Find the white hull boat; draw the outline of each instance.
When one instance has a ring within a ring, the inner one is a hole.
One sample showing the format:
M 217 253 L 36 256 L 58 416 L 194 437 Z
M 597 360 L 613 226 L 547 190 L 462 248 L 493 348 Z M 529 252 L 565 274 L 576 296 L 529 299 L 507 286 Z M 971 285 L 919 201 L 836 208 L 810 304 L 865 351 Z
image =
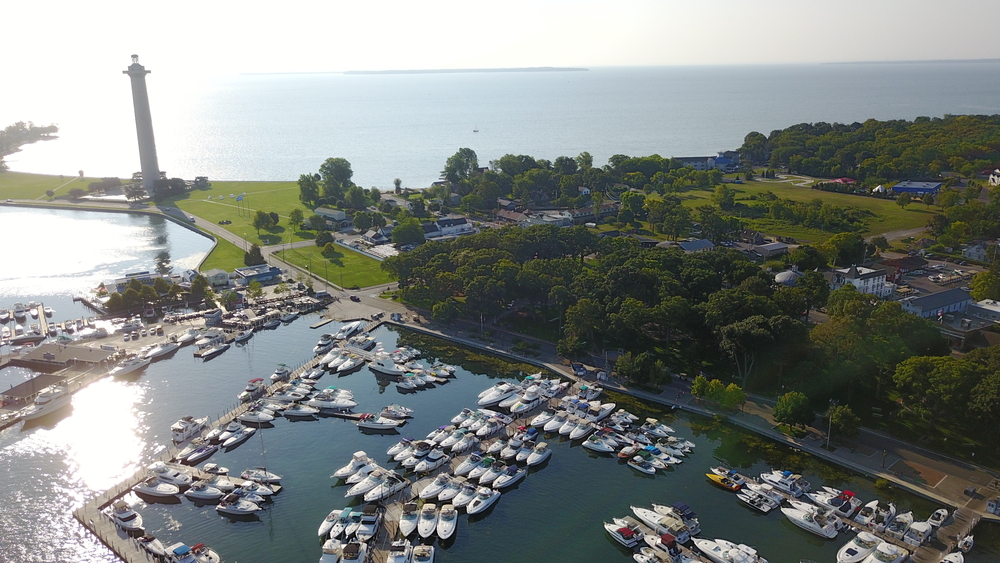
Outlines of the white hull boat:
M 70 404 L 72 400 L 72 396 L 64 386 L 54 385 L 42 390 L 35 399 L 33 404 L 21 410 L 19 414 L 22 420 L 33 420 L 54 412 Z
M 451 504 L 446 504 L 441 507 L 438 517 L 438 520 L 436 528 L 436 532 L 440 540 L 448 540 L 454 533 L 457 526 L 457 520 L 458 514 L 456 508 Z
M 116 367 L 109 371 L 109 375 L 116 377 L 121 377 L 137 371 L 149 365 L 152 359 L 144 357 L 136 357 L 124 361 L 117 365 Z
M 467 514 L 471 515 L 483 512 L 496 502 L 502 494 L 498 491 L 490 488 L 482 487 L 477 492 L 475 496 L 469 503 L 466 508 Z
M 417 528 L 418 522 L 420 518 L 420 511 L 419 511 L 416 503 L 406 503 L 403 507 L 398 526 L 400 535 L 405 538 L 414 532 Z
M 837 563 L 860 563 L 866 559 L 883 541 L 867 531 L 861 531 L 853 538 L 838 550 L 836 558 Z
M 420 537 L 425 538 L 431 537 L 436 531 L 438 520 L 438 514 L 436 504 L 432 503 L 426 503 L 421 509 L 417 526 L 417 530 Z

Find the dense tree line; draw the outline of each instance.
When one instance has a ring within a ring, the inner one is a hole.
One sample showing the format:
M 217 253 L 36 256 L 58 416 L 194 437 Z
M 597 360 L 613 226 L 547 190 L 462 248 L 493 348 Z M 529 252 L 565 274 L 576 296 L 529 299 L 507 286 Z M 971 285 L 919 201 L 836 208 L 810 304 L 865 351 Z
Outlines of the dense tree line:
M 803 123 L 772 132 L 767 136 L 754 131 L 747 135 L 740 150 L 741 157 L 756 164 L 787 168 L 791 172 L 826 178 L 851 176 L 871 186 L 893 179 L 938 177 L 942 171 L 953 171 L 972 178 L 978 171 L 1000 164 L 1000 116 L 965 115 L 959 116 L 946 115 L 942 118 L 919 117 L 913 121 L 899 120 L 879 121 L 871 118 L 863 123 Z
M 17 122 L 4 128 L 0 133 L 0 171 L 5 171 L 9 169 L 4 159 L 5 157 L 20 151 L 21 146 L 39 141 L 55 139 L 55 135 L 58 131 L 57 125 L 37 126 L 30 122 Z

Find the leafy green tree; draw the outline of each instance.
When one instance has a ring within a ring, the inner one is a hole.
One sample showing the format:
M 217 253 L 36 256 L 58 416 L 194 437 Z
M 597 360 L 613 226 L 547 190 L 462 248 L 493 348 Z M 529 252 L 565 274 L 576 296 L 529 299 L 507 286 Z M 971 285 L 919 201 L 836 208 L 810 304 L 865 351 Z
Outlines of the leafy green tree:
M 106 308 L 112 311 L 119 311 L 125 309 L 125 303 L 121 294 L 114 292 L 109 295 L 108 299 L 105 304 Z
M 372 225 L 372 217 L 370 213 L 360 212 L 355 214 L 353 221 L 355 228 L 360 231 L 367 231 Z
M 896 197 L 896 203 L 902 208 L 904 208 L 912 202 L 912 196 L 908 193 L 905 192 Z
M 319 199 L 320 193 L 320 188 L 314 176 L 310 174 L 302 174 L 298 180 L 298 184 L 300 191 L 299 200 L 305 205 L 309 207 L 314 207 Z
M 457 302 L 450 297 L 445 300 L 434 305 L 432 309 L 432 318 L 436 321 L 446 323 L 454 322 L 460 314 L 460 310 Z
M 88 193 L 84 189 L 76 187 L 70 189 L 69 194 L 74 199 L 80 199 Z
M 314 240 L 314 242 L 317 247 L 322 247 L 331 242 L 335 241 L 333 234 L 328 231 L 322 231 Z
M 778 400 L 773 410 L 774 419 L 778 422 L 788 424 L 794 426 L 804 426 L 810 424 L 816 416 L 810 405 L 808 398 L 803 394 L 797 391 L 793 391 L 783 394 Z
M 975 182 L 970 182 L 964 190 L 963 193 L 963 198 L 967 203 L 978 199 L 982 193 L 983 187 Z
M 823 275 L 817 271 L 808 271 L 797 280 L 796 286 L 804 291 L 808 309 L 820 308 L 825 306 L 829 298 L 830 292 L 829 284 Z
M 585 171 L 591 169 L 593 166 L 593 157 L 589 152 L 585 151 L 579 154 L 575 159 L 577 165 L 579 169 Z
M 325 231 L 327 227 L 326 219 L 319 215 L 314 214 L 307 219 L 306 225 L 309 229 L 319 231 Z
M 319 167 L 319 172 L 323 180 L 323 193 L 324 197 L 336 200 L 343 198 L 346 190 L 354 184 L 351 180 L 353 173 L 350 162 L 343 158 L 331 158 L 325 160 L 323 164 Z
M 718 206 L 722 210 L 727 211 L 732 209 L 735 205 L 735 191 L 726 184 L 721 184 L 715 187 L 712 198 L 713 203 Z
M 423 243 L 425 239 L 423 229 L 419 220 L 413 217 L 409 217 L 404 219 L 392 230 L 392 237 L 393 243 L 397 245 L 418 244 Z
M 253 302 L 258 301 L 264 297 L 264 292 L 262 284 L 258 281 L 255 280 L 250 282 L 247 288 L 246 294 L 248 299 Z
M 122 298 L 124 306 L 129 309 L 141 305 L 141 299 L 140 292 L 132 288 L 127 288 L 122 295 Z
M 867 255 L 867 244 L 860 234 L 849 232 L 835 234 L 821 245 L 821 250 L 828 256 L 833 256 L 835 265 L 847 266 L 862 263 Z
M 55 197 L 55 191 L 50 189 L 45 191 L 45 193 L 47 197 L 51 198 Z
M 484 200 L 479 194 L 471 193 L 461 198 L 462 206 L 467 210 L 475 209 L 478 210 L 484 209 L 486 204 Z
M 469 148 L 460 148 L 454 155 L 448 158 L 444 169 L 441 173 L 441 178 L 449 181 L 455 183 L 468 178 L 478 169 L 478 158 L 475 152 Z
M 127 289 L 132 289 L 137 292 L 141 292 L 143 285 L 138 279 L 132 278 L 127 285 Z
M 172 284 L 168 292 L 168 298 L 172 301 L 176 301 L 183 296 L 184 292 L 184 288 L 178 284 Z
M 254 215 L 252 221 L 252 226 L 256 229 L 258 236 L 261 229 L 270 229 L 273 225 L 273 221 L 270 215 L 266 212 L 262 210 L 257 210 Z
M 230 289 L 226 289 L 218 296 L 219 302 L 222 305 L 227 308 L 229 308 L 238 301 L 239 297 L 237 293 Z
M 206 277 L 198 273 L 193 279 L 191 283 L 190 293 L 190 297 L 193 302 L 198 303 L 205 299 L 207 294 L 211 291 L 210 285 Z
M 363 209 L 367 207 L 370 201 L 367 192 L 359 186 L 354 185 L 348 188 L 345 195 L 345 201 L 348 206 L 354 209 Z
M 827 420 L 837 434 L 849 437 L 854 437 L 859 434 L 861 425 L 861 420 L 848 405 L 835 405 L 830 408 Z
M 871 244 L 881 251 L 887 250 L 890 246 L 885 236 L 880 235 L 875 237 L 871 240 Z
M 707 383 L 705 394 L 705 398 L 711 401 L 718 403 L 724 399 L 725 395 L 725 385 L 719 379 L 712 379 Z
M 382 194 L 380 190 L 376 187 L 372 187 L 368 192 L 369 198 L 372 204 L 377 207 L 382 199 Z
M 281 282 L 274 287 L 273 292 L 276 295 L 281 295 L 289 292 L 289 287 L 285 282 Z
M 252 244 L 247 252 L 245 252 L 244 259 L 244 264 L 247 266 L 253 266 L 266 263 L 266 262 L 261 249 L 257 244 Z
M 329 258 L 333 258 L 339 254 L 339 250 L 333 242 L 329 242 L 324 245 L 321 253 L 324 257 Z
M 158 294 L 163 295 L 167 294 L 169 292 L 171 284 L 161 277 L 157 277 L 154 281 L 153 288 Z
M 400 178 L 395 178 L 393 181 L 395 194 L 399 195 L 402 191 L 402 187 L 401 186 L 402 182 Z
M 734 408 L 743 404 L 746 398 L 746 394 L 743 389 L 734 383 L 731 383 L 726 386 L 720 405 L 725 408 Z
M 704 376 L 699 374 L 693 379 L 691 389 L 691 394 L 697 397 L 704 398 L 706 394 L 708 385 L 708 380 Z
M 978 301 L 989 299 L 994 300 L 1000 300 L 1000 264 L 993 262 L 988 270 L 977 274 L 972 280 L 970 284 L 971 292 L 972 297 Z
M 906 407 L 915 411 L 927 418 L 936 419 L 950 416 L 965 409 L 969 401 L 971 391 L 983 376 L 974 364 L 948 356 L 940 357 L 924 357 L 911 357 L 898 365 L 893 376 L 897 391 Z
M 289 223 L 292 228 L 297 229 L 301 228 L 303 224 L 304 220 L 304 212 L 298 208 L 294 208 L 289 214 Z
M 271 227 L 276 226 L 279 224 L 280 216 L 275 212 L 269 212 L 268 214 L 271 219 L 272 222 Z

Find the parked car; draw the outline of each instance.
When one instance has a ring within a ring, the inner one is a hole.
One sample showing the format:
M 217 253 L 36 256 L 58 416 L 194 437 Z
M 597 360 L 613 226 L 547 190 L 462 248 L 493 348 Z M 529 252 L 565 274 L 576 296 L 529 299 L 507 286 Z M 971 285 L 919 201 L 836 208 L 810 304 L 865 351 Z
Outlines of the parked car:
M 351 295 L 350 298 L 351 301 L 356 302 L 360 302 L 360 297 L 356 295 Z

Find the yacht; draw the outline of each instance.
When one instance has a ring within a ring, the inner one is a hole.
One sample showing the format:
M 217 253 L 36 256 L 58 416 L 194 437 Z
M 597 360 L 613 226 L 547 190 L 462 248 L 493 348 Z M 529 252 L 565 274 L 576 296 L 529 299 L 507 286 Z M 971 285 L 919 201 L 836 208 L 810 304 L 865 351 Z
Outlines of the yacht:
M 340 563 L 343 551 L 344 544 L 335 539 L 326 539 L 322 546 L 322 553 L 318 563 Z
M 254 435 L 258 428 L 250 427 L 242 427 L 231 433 L 222 443 L 222 447 L 227 449 L 227 451 L 241 444 Z
M 352 542 L 343 547 L 341 562 L 344 563 L 362 563 L 368 560 L 368 547 L 366 543 Z
M 363 495 L 382 483 L 385 482 L 388 477 L 388 473 L 381 470 L 374 470 L 365 478 L 353 486 L 345 493 L 345 497 Z
M 361 329 L 364 325 L 364 321 L 358 320 L 343 325 L 334 336 L 334 340 L 345 340 Z
M 330 539 L 335 539 L 340 537 L 346 530 L 352 519 L 351 515 L 352 511 L 352 507 L 346 507 L 338 511 L 334 511 L 332 514 L 336 513 L 335 519 L 327 530 L 329 534 Z M 323 531 L 326 523 L 326 518 L 319 528 L 319 535 L 322 536 L 327 532 Z
M 829 539 L 835 538 L 838 534 L 838 530 L 834 522 L 835 516 L 827 517 L 814 507 L 810 510 L 806 505 L 800 508 L 792 507 L 781 507 L 781 512 L 794 524 L 816 535 Z
M 902 540 L 906 543 L 918 547 L 930 539 L 934 529 L 928 522 L 914 522 L 909 527 L 904 534 Z
M 36 419 L 56 411 L 70 404 L 72 400 L 72 396 L 66 387 L 61 385 L 52 385 L 42 390 L 36 397 L 33 404 L 21 410 L 19 414 L 22 420 L 29 420 Z
M 364 498 L 365 502 L 376 502 L 388 498 L 409 486 L 410 481 L 401 477 L 394 473 L 390 473 L 387 479 L 382 482 L 369 491 L 364 494 Z
M 267 471 L 264 467 L 257 466 L 253 468 L 245 470 L 241 473 L 241 478 L 264 484 L 272 484 L 280 482 L 282 477 L 272 472 Z
M 401 376 L 407 373 L 407 369 L 404 367 L 398 364 L 389 356 L 385 354 L 378 354 L 373 362 L 369 365 L 369 369 L 381 374 L 394 377 Z
M 809 492 L 805 494 L 808 499 L 821 507 L 833 510 L 839 515 L 848 518 L 852 518 L 862 507 L 862 501 L 856 497 L 854 493 L 848 490 L 842 491 L 824 486 L 822 491 Z
M 367 542 L 375 536 L 382 522 L 384 511 L 379 505 L 370 502 L 363 507 L 360 519 L 360 523 L 355 531 L 355 535 L 358 540 L 362 542 Z
M 143 522 L 141 516 L 133 510 L 131 506 L 125 501 L 120 499 L 115 501 L 112 505 L 110 514 L 116 526 L 128 532 L 142 531 Z
M 520 481 L 526 476 L 527 472 L 526 470 L 515 466 L 510 466 L 492 482 L 492 487 L 497 490 L 500 490 L 513 485 Z
M 431 545 L 419 545 L 413 547 L 412 556 L 412 563 L 434 563 L 435 548 Z
M 451 458 L 439 448 L 433 448 L 424 459 L 420 460 L 413 468 L 414 472 L 418 473 L 418 474 L 429 473 L 449 462 Z
M 352 459 L 349 463 L 335 471 L 330 478 L 345 479 L 358 472 L 358 470 L 367 465 L 372 461 L 363 450 L 353 453 Z
M 638 525 L 630 523 L 624 519 L 614 518 L 612 523 L 605 522 L 604 527 L 611 537 L 620 544 L 629 549 L 636 547 L 643 539 L 644 535 L 640 530 Z
M 243 392 L 238 395 L 238 399 L 242 402 L 247 402 L 258 398 L 264 394 L 266 390 L 265 380 L 261 378 L 256 378 L 249 380 Z
M 132 487 L 132 489 L 135 493 L 149 497 L 161 497 L 159 498 L 173 497 L 179 493 L 179 488 L 175 485 L 163 482 L 155 477 L 151 477 Z
M 864 526 L 880 531 L 884 530 L 885 526 L 894 519 L 896 512 L 896 508 L 895 504 L 890 502 L 887 507 L 880 507 L 877 499 L 865 504 L 854 518 L 854 522 L 858 523 Z
M 242 343 L 248 341 L 253 335 L 253 330 L 241 330 L 234 338 L 234 342 L 238 343 Z
M 494 504 L 501 494 L 498 490 L 485 487 L 480 487 L 477 492 L 475 497 L 470 501 L 466 508 L 467 514 L 471 515 L 483 512 L 493 504 Z
M 178 349 L 179 345 L 173 342 L 165 342 L 155 346 L 145 353 L 143 357 L 152 360 L 168 354 Z
M 335 341 L 332 334 L 322 334 L 313 350 L 314 354 L 317 355 L 325 354 L 330 351 L 330 350 L 335 343 Z
M 902 539 L 906 531 L 914 521 L 914 518 L 912 512 L 908 512 L 899 514 L 885 527 L 885 533 L 897 539 Z
M 441 507 L 438 517 L 436 528 L 436 532 L 440 540 L 446 540 L 453 535 L 457 526 L 457 520 L 458 514 L 456 508 L 451 504 L 446 504 Z
M 200 357 L 204 360 L 209 359 L 229 349 L 231 345 L 225 342 L 221 342 L 206 349 L 201 353 Z
M 408 540 L 404 539 L 393 541 L 390 546 L 385 563 L 411 563 L 413 548 Z
M 192 482 L 192 478 L 189 474 L 172 468 L 161 461 L 157 461 L 147 467 L 152 475 L 162 481 L 168 483 L 181 487 L 189 486 Z
M 743 544 L 735 544 L 726 540 L 720 539 L 713 540 L 698 538 L 694 538 L 694 542 L 699 551 L 715 563 L 767 563 L 767 560 L 759 556 L 754 549 Z
M 360 428 L 372 430 L 396 430 L 401 421 L 395 419 L 387 418 L 368 413 L 359 415 L 356 425 Z
M 862 563 L 902 563 L 909 556 L 909 552 L 888 542 L 882 542 L 876 547 L 874 551 L 865 558 Z
M 432 503 L 425 503 L 420 511 L 417 527 L 419 536 L 423 538 L 430 538 L 436 531 L 439 516 L 437 510 L 436 504 Z
M 700 522 L 695 512 L 686 503 L 678 501 L 669 506 L 653 503 L 652 506 L 657 513 L 664 515 L 673 515 L 680 519 L 689 530 L 692 536 L 700 534 Z
M 137 356 L 123 361 L 109 371 L 109 375 L 116 377 L 124 376 L 139 370 L 149 365 L 152 359 L 144 356 Z
M 278 366 L 270 376 L 269 379 L 273 382 L 286 381 L 290 378 L 291 374 L 291 370 L 284 364 L 279 364 Z
M 187 498 L 194 500 L 216 500 L 221 498 L 225 495 L 222 490 L 212 485 L 205 481 L 197 481 L 191 485 L 191 486 L 184 494 Z
M 809 491 L 811 487 L 809 483 L 803 480 L 801 475 L 794 474 L 790 471 L 773 470 L 770 472 L 760 474 L 762 481 L 771 485 L 780 491 L 787 493 L 795 497 L 799 497 L 804 493 Z
M 541 442 L 535 446 L 531 454 L 527 457 L 526 462 L 528 466 L 536 466 L 541 464 L 547 460 L 553 452 L 546 442 Z
M 210 443 L 204 443 L 197 448 L 190 454 L 181 461 L 184 463 L 190 465 L 195 465 L 209 458 L 217 452 L 219 448 L 219 445 Z
M 867 531 L 861 531 L 853 538 L 838 550 L 837 555 L 837 563 L 860 563 L 866 559 L 883 541 Z
M 658 535 L 669 534 L 675 538 L 681 543 L 686 543 L 691 537 L 691 533 L 689 529 L 680 518 L 673 514 L 664 515 L 650 509 L 636 506 L 630 506 L 631 510 L 639 519 L 653 530 Z
M 221 514 L 236 516 L 242 516 L 251 515 L 261 510 L 257 504 L 244 499 L 234 494 L 229 494 L 214 508 Z
M 5 323 L 9 321 L 10 319 L 10 311 L 7 309 L 0 309 L 0 323 Z
M 452 502 L 453 505 L 460 508 L 469 504 L 477 494 L 478 488 L 476 485 L 470 482 L 465 482 L 459 492 L 455 496 Z M 441 497 L 439 494 L 439 501 Z
M 166 557 L 166 550 L 161 541 L 150 534 L 146 534 L 136 540 L 141 547 L 156 558 L 162 558 Z
M 942 508 L 935 510 L 926 522 L 934 528 L 938 528 L 948 519 L 949 513 L 947 509 Z
M 486 390 L 488 391 L 485 395 L 481 395 L 477 402 L 479 406 L 484 407 L 497 404 L 518 392 L 520 388 L 513 384 L 506 382 L 502 382 Z
M 191 328 L 177 336 L 175 341 L 182 346 L 195 341 L 198 339 L 200 333 L 197 329 Z
M 173 442 L 178 443 L 186 441 L 193 437 L 198 436 L 207 426 L 209 420 L 208 416 L 196 419 L 191 416 L 184 416 L 170 427 Z

